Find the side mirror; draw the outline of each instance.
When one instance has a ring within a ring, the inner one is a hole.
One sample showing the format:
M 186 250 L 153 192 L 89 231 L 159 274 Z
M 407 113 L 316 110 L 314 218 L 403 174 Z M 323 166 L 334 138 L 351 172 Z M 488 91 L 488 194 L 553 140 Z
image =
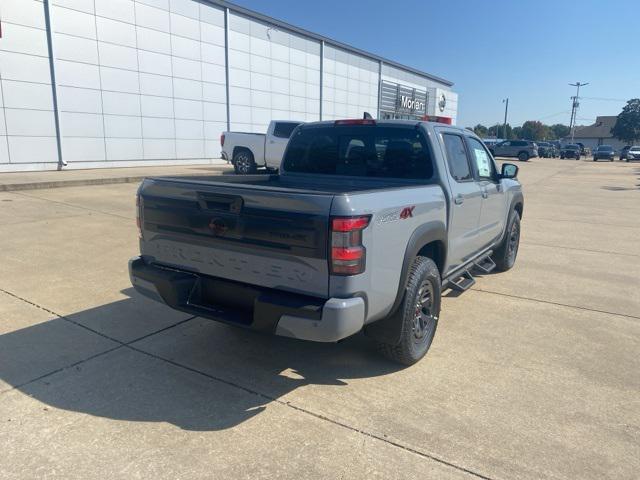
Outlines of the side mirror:
M 501 177 L 504 178 L 516 178 L 518 173 L 519 167 L 513 164 L 509 163 L 504 163 L 502 166 L 501 173 Z

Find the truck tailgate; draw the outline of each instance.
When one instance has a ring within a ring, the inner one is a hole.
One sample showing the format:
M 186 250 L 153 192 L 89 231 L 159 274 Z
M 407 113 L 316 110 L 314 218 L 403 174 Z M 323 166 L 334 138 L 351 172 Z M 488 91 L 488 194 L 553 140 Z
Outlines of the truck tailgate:
M 141 251 L 151 262 L 225 279 L 321 297 L 328 297 L 329 278 L 327 256 L 329 215 L 333 194 L 266 190 L 249 185 L 230 185 L 183 181 L 175 179 L 146 179 L 140 190 L 142 232 Z

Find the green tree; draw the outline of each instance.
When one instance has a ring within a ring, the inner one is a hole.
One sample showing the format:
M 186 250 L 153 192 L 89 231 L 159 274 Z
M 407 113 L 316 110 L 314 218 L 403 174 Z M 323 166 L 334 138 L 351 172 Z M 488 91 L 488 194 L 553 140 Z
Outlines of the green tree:
M 628 101 L 626 105 L 618 116 L 615 124 L 610 133 L 616 138 L 628 143 L 633 143 L 640 138 L 640 98 L 636 98 Z
M 504 124 L 497 124 L 488 128 L 488 136 L 493 137 L 508 139 L 514 138 L 512 132 L 512 127 L 508 124 L 506 124 L 506 136 L 504 130 Z
M 520 135 L 520 138 L 537 141 L 542 140 L 548 137 L 549 128 L 545 125 L 538 121 L 527 121 L 522 124 Z
M 482 138 L 487 136 L 488 134 L 488 128 L 485 126 L 481 124 L 477 124 L 472 130 L 473 130 L 475 134 Z
M 512 131 L 513 137 L 511 137 L 515 139 L 519 139 L 523 138 L 522 135 L 522 127 L 514 127 Z
M 554 124 L 549 127 L 555 139 L 561 139 L 568 136 L 570 133 L 570 129 L 568 126 L 561 124 Z

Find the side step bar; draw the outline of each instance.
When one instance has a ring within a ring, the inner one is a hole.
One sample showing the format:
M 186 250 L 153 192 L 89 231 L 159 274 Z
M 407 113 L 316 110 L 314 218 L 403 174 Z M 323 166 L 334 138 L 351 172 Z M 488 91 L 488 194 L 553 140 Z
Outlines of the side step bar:
M 480 259 L 474 263 L 474 267 L 478 269 L 481 272 L 486 274 L 489 273 L 495 269 L 496 265 L 489 254 L 481 259 Z
M 458 291 L 463 292 L 467 290 L 472 287 L 476 283 L 474 278 L 469 271 L 470 270 L 465 270 L 461 275 L 456 278 L 449 281 L 449 285 L 451 289 Z
M 467 268 L 446 281 L 446 286 L 457 291 L 463 292 L 472 287 L 475 283 L 475 279 L 470 271 L 475 268 L 479 270 L 480 272 L 485 274 L 489 273 L 495 269 L 496 265 L 491 256 L 493 252 L 489 251 L 471 263 Z

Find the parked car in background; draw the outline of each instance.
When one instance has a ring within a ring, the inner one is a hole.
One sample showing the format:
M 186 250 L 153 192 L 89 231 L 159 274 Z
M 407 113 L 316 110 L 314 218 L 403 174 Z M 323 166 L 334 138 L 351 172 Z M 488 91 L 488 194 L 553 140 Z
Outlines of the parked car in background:
M 596 160 L 603 159 L 613 161 L 615 155 L 615 151 L 612 146 L 608 145 L 599 145 L 593 152 L 593 161 L 598 161 Z
M 493 139 L 482 139 L 483 143 L 490 149 L 503 140 Z
M 625 160 L 628 162 L 632 160 L 640 160 L 640 146 L 631 146 L 628 150 L 625 156 Z
M 232 163 L 237 174 L 250 174 L 255 173 L 258 167 L 264 167 L 271 170 L 277 170 L 290 137 L 293 131 L 302 122 L 288 121 L 271 121 L 266 134 L 237 132 L 223 132 L 220 139 L 222 151 L 221 155 L 223 159 Z
M 322 342 L 335 342 L 364 330 L 390 359 L 409 366 L 424 357 L 434 337 L 439 317 L 442 289 L 468 290 L 473 284 L 472 268 L 484 272 L 510 270 L 516 261 L 524 201 L 516 164 L 503 164 L 500 171 L 481 140 L 466 129 L 443 124 L 409 121 L 364 119 L 309 123 L 297 127 L 289 143 L 278 175 L 145 178 L 138 191 L 137 198 L 141 255 L 129 261 L 130 280 L 137 291 L 175 309 L 228 324 L 294 338 Z
M 509 140 L 497 144 L 490 149 L 493 156 L 504 157 L 513 157 L 517 158 L 521 161 L 526 161 L 533 157 L 538 157 L 538 149 L 535 142 L 524 140 Z
M 629 145 L 625 145 L 620 151 L 619 158 L 621 161 L 627 159 L 627 155 L 628 151 L 633 147 Z
M 581 155 L 581 149 L 579 145 L 575 144 L 567 144 L 560 149 L 560 158 L 562 159 L 569 158 L 573 158 L 580 161 Z
M 583 156 L 589 155 L 590 153 L 589 149 L 582 143 L 580 142 L 576 142 L 576 146 L 577 144 L 580 148 L 580 154 Z
M 555 148 L 552 143 L 546 142 L 536 142 L 538 149 L 538 155 L 543 158 L 554 158 L 557 154 Z

